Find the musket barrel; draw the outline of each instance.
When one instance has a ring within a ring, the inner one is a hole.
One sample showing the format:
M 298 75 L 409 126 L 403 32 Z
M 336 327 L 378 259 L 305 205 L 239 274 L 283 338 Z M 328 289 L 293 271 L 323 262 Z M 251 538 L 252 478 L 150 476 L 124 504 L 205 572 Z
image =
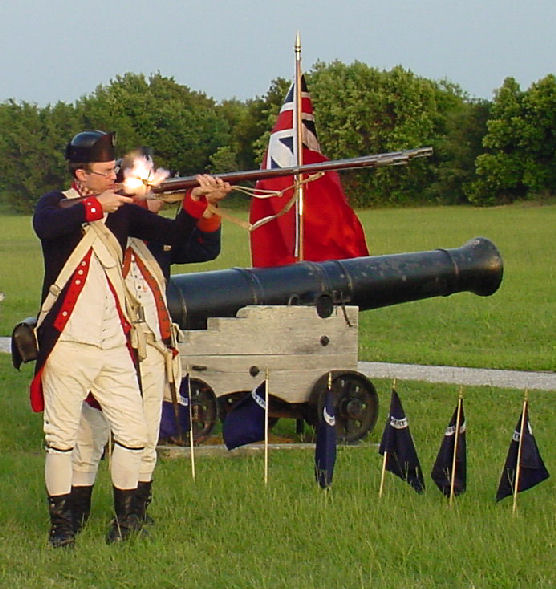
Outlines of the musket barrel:
M 438 296 L 447 296 L 454 293 L 467 291 L 482 296 L 489 296 L 499 288 L 503 274 L 503 261 L 495 245 L 486 238 L 477 237 L 458 248 L 318 262 L 305 261 L 286 266 L 254 269 L 238 268 L 207 272 L 173 275 L 168 286 L 168 305 L 172 318 L 183 329 L 204 329 L 208 317 L 232 317 L 242 307 L 249 305 L 314 304 L 328 296 L 333 303 L 357 305 L 361 311 Z
M 276 177 L 292 176 L 302 174 L 310 174 L 321 172 L 370 167 L 380 167 L 406 164 L 413 159 L 432 155 L 432 148 L 428 147 L 414 149 L 338 160 L 334 160 L 285 168 L 274 168 L 231 172 L 213 175 L 231 184 L 243 181 L 253 181 Z M 181 192 L 198 185 L 197 176 L 188 176 L 169 179 L 151 188 L 155 194 L 170 192 Z

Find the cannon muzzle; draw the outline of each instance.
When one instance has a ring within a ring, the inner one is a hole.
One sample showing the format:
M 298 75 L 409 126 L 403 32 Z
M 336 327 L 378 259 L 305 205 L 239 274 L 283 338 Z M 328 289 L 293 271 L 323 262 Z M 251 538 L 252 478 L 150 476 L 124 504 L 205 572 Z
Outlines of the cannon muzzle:
M 168 285 L 168 306 L 173 320 L 183 329 L 205 329 L 207 317 L 233 317 L 241 307 L 249 305 L 278 305 L 295 304 L 316 305 L 319 312 L 335 304 L 351 304 L 365 310 L 433 297 L 468 291 L 481 296 L 489 296 L 499 288 L 503 274 L 503 264 L 501 256 L 495 245 L 486 238 L 476 237 L 459 248 L 399 254 L 317 262 L 306 261 L 286 266 L 253 269 L 237 268 L 215 271 L 174 275 Z

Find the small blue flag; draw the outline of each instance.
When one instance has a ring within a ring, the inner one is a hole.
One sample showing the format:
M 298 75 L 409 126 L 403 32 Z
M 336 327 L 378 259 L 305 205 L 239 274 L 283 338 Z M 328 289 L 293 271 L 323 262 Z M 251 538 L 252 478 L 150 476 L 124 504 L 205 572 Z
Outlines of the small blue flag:
M 334 466 L 336 459 L 337 435 L 335 427 L 335 411 L 333 402 L 334 398 L 331 390 L 327 389 L 324 403 L 320 417 L 317 426 L 317 432 L 315 454 L 315 472 L 316 480 L 323 489 L 328 487 L 332 484 Z
M 223 436 L 224 442 L 228 450 L 247 444 L 257 442 L 264 439 L 265 431 L 265 380 L 260 385 L 238 402 L 238 403 L 228 414 L 225 418 L 223 425 Z
M 528 417 L 528 403 L 525 403 L 523 414 L 519 417 L 510 445 L 495 500 L 499 501 L 507 496 L 513 495 L 516 483 L 519 444 L 521 435 L 521 422 L 524 417 L 523 439 L 521 443 L 520 464 L 520 477 L 518 482 L 517 491 L 522 492 L 534 486 L 548 478 L 549 474 L 542 459 L 536 443 Z
M 422 471 L 404 411 L 399 397 L 396 391 L 392 389 L 390 409 L 385 428 L 382 437 L 379 452 L 382 456 L 386 451 L 386 469 L 410 484 L 414 490 L 420 493 L 424 491 L 425 487 Z
M 443 439 L 435 462 L 431 473 L 431 477 L 440 490 L 445 496 L 450 497 L 452 485 L 452 474 L 454 455 L 454 449 L 456 449 L 456 456 L 454 474 L 454 495 L 458 495 L 466 491 L 467 470 L 466 451 L 466 425 L 462 398 L 460 415 L 459 432 L 456 432 L 456 425 L 458 409 L 457 406 L 453 413 Z
M 189 393 L 189 375 L 187 375 L 181 380 L 178 397 L 178 419 L 182 434 L 188 433 L 190 426 Z M 179 436 L 173 402 L 163 401 L 159 433 L 159 439 L 165 439 Z

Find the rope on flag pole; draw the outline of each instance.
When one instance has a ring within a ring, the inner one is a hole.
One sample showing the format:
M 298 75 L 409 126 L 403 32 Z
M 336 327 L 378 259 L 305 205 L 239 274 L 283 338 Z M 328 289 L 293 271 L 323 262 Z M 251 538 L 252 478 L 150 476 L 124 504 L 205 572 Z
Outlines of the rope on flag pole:
M 196 478 L 195 460 L 194 453 L 194 442 L 193 423 L 192 400 L 191 381 L 190 377 L 189 366 L 186 366 L 186 372 L 188 380 L 188 400 L 189 422 L 189 428 L 190 450 L 191 466 L 192 478 L 194 482 Z
M 452 462 L 450 485 L 449 505 L 453 505 L 453 499 L 455 495 L 455 487 L 456 465 L 456 461 L 458 448 L 459 436 L 461 424 L 461 413 L 463 397 L 463 388 L 464 387 L 460 386 L 458 398 L 457 414 L 455 428 L 454 436 L 455 434 Z
M 268 448 L 269 426 L 268 428 L 269 420 L 269 396 L 268 389 L 269 375 L 268 368 L 266 368 L 265 373 L 265 410 L 264 433 L 264 484 L 267 485 L 268 481 Z
M 519 439 L 517 455 L 516 472 L 514 484 L 513 503 L 512 512 L 515 516 L 517 509 L 517 497 L 519 486 L 519 481 L 521 474 L 521 454 L 523 437 L 524 433 L 526 412 L 527 412 L 528 400 L 528 390 L 526 389 L 524 394 L 524 398 L 521 419 Z

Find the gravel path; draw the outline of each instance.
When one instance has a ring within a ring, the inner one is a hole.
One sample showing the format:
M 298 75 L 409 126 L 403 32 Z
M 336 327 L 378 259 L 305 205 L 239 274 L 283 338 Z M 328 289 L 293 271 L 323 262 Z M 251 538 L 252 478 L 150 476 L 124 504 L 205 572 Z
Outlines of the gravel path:
M 483 369 L 451 366 L 430 366 L 373 362 L 359 362 L 359 370 L 370 378 L 394 378 L 402 380 L 409 380 L 479 386 L 492 386 L 502 388 L 508 388 L 551 391 L 556 391 L 556 372 L 534 372 L 511 370 Z
M 556 391 L 556 372 L 529 372 L 525 371 L 485 369 L 445 366 L 430 366 L 373 362 L 359 362 L 359 371 L 371 378 L 395 378 L 401 380 L 410 380 L 430 382 L 447 383 L 475 386 L 491 386 L 503 388 Z M 10 338 L 0 336 L 0 352 L 10 353 Z

